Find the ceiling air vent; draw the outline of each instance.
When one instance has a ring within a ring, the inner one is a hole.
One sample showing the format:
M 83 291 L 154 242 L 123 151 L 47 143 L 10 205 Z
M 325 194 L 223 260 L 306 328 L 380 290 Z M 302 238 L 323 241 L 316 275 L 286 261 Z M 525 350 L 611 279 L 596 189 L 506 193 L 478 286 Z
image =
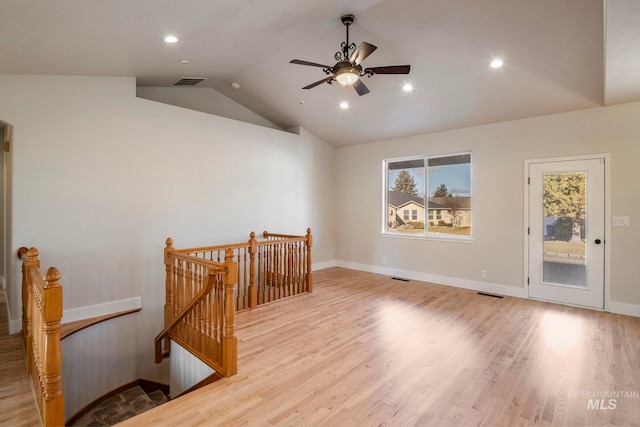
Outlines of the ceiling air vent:
M 206 80 L 208 78 L 192 77 L 183 77 L 173 83 L 173 86 L 194 86 Z

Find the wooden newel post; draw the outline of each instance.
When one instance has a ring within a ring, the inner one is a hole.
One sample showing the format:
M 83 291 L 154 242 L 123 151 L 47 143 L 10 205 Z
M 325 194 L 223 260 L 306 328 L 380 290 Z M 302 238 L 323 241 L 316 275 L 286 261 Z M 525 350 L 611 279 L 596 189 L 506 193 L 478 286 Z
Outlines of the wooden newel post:
M 223 345 L 223 358 L 224 376 L 231 376 L 237 374 L 237 338 L 235 335 L 235 317 L 234 294 L 235 286 L 238 280 L 237 271 L 237 262 L 233 261 L 235 254 L 231 248 L 226 251 L 224 264 L 226 271 L 224 278 L 225 295 L 224 298 L 224 311 L 225 315 Z
M 306 244 L 307 255 L 306 260 L 307 260 L 306 273 L 307 291 L 312 292 L 313 285 L 312 280 L 312 265 L 311 248 L 313 243 L 313 239 L 310 227 L 307 230 L 306 239 L 307 237 Z
M 64 425 L 64 401 L 62 389 L 62 361 L 60 339 L 60 324 L 63 312 L 63 297 L 62 288 L 59 282 L 61 274 L 54 266 L 47 270 L 44 278 L 45 282 L 43 300 L 43 339 L 46 364 L 43 368 L 43 399 L 42 418 L 44 426 Z
M 256 264 L 257 242 L 255 236 L 255 232 L 251 231 L 249 242 L 250 266 L 250 274 L 249 297 L 249 306 L 251 309 L 256 308 L 257 304 L 256 272 Z
M 171 252 L 175 251 L 172 238 L 166 238 L 166 246 L 164 250 L 164 259 L 166 276 L 165 285 L 165 294 L 164 317 L 164 328 L 173 320 L 174 308 L 175 304 L 174 295 L 175 284 L 173 266 L 174 263 L 170 256 L 169 256 Z M 165 351 L 170 352 L 170 340 L 167 336 L 165 340 Z
M 17 255 L 20 260 L 22 260 L 22 265 L 21 267 L 22 275 L 22 332 L 23 342 L 26 348 L 27 342 L 28 324 L 27 326 L 29 312 L 27 309 L 28 293 L 28 289 L 26 273 L 25 264 L 26 258 L 26 254 L 28 250 L 25 246 L 18 249 Z

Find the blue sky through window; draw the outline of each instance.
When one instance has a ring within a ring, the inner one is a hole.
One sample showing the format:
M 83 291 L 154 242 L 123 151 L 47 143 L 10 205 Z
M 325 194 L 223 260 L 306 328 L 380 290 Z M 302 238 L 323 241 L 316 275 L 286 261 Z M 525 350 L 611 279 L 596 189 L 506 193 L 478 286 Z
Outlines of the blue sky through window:
M 429 166 L 429 192 L 427 196 L 432 196 L 439 185 L 445 184 L 450 193 L 458 196 L 471 197 L 471 163 L 462 163 L 458 164 L 441 166 Z M 424 197 L 425 177 L 424 178 L 425 168 L 421 167 L 419 168 L 411 168 L 405 169 L 413 176 L 420 197 Z M 394 169 L 389 170 L 388 182 L 389 190 L 393 187 L 397 176 L 400 170 Z

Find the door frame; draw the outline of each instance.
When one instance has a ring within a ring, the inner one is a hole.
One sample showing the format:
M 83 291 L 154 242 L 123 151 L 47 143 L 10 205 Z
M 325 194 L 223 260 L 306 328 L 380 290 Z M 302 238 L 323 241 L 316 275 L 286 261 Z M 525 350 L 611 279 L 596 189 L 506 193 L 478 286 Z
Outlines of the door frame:
M 610 311 L 610 267 L 611 241 L 611 158 L 610 153 L 604 153 L 600 154 L 593 154 L 563 157 L 543 158 L 528 159 L 524 161 L 524 177 L 523 181 L 524 195 L 524 217 L 523 232 L 524 254 L 524 264 L 523 285 L 528 299 L 533 299 L 528 296 L 529 276 L 530 271 L 529 266 L 529 216 L 530 202 L 529 169 L 531 164 L 538 163 L 587 160 L 600 159 L 604 158 L 605 162 L 604 167 L 604 203 L 605 207 L 604 218 L 604 240 L 605 244 L 604 249 L 604 311 Z M 600 309 L 591 308 L 595 311 Z

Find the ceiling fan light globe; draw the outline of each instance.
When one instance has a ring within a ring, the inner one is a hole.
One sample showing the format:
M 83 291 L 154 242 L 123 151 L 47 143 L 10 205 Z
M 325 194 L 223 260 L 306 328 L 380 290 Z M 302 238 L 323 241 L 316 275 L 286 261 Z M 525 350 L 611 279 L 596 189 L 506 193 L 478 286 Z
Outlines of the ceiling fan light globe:
M 359 77 L 359 73 L 355 70 L 346 70 L 336 74 L 336 80 L 341 84 L 345 86 L 349 86 L 353 84 L 357 81 Z

